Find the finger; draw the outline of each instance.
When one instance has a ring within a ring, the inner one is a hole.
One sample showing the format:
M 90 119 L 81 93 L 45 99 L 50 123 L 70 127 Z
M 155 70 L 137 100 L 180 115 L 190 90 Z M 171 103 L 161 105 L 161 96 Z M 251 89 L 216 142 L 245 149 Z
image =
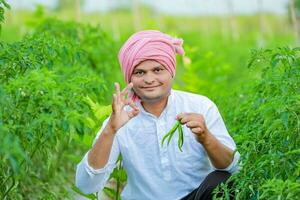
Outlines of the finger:
M 204 130 L 202 128 L 198 127 L 196 128 L 192 128 L 191 131 L 196 134 L 200 134 L 204 133 Z
M 114 113 L 116 110 L 116 100 L 117 102 L 116 98 L 116 94 L 114 92 L 113 96 L 112 105 L 112 109 Z
M 184 112 L 181 113 L 176 116 L 176 120 L 182 121 L 181 120 L 185 115 L 186 117 L 186 113 Z
M 178 120 L 180 120 L 185 117 L 189 116 L 193 116 L 195 114 L 193 113 L 189 113 L 183 112 L 179 114 L 176 116 L 177 121 Z
M 131 107 L 135 110 L 139 110 L 139 107 L 136 105 L 134 103 L 131 99 L 126 99 L 125 101 L 125 105 L 129 105 Z
M 203 124 L 205 121 L 205 120 L 202 114 L 197 114 L 195 115 L 197 119 L 199 119 Z
M 120 97 L 125 97 L 129 90 L 132 88 L 133 84 L 132 82 L 128 84 L 122 91 L 120 95 L 122 96 Z
M 128 116 L 131 118 L 135 117 L 137 114 L 138 116 L 139 110 L 134 109 L 134 110 L 128 113 Z
M 199 127 L 203 128 L 201 129 L 206 129 L 206 125 L 205 120 L 202 114 L 196 114 L 194 115 L 193 115 L 191 120 L 193 121 L 197 121 L 199 125 Z
M 197 113 L 186 113 L 185 116 L 188 116 L 190 120 L 191 122 L 191 120 L 196 121 L 202 121 L 203 120 L 203 116 L 201 114 Z
M 181 120 L 182 116 L 182 113 L 181 113 L 176 116 L 176 120 Z
M 205 118 L 202 116 L 201 124 L 203 127 L 203 128 L 207 129 Z
M 187 114 L 186 114 L 180 119 L 182 120 L 178 120 L 183 124 L 187 124 L 186 123 L 193 120 L 191 116 Z
M 197 121 L 188 121 L 186 124 L 187 127 L 189 128 L 193 128 L 200 127 L 200 123 Z
M 190 128 L 194 128 L 199 127 L 205 130 L 206 128 L 205 122 L 202 121 L 198 119 L 196 120 L 191 119 L 191 120 L 186 123 L 186 126 Z
M 118 82 L 115 82 L 115 93 L 117 97 L 117 100 L 120 100 L 120 87 Z

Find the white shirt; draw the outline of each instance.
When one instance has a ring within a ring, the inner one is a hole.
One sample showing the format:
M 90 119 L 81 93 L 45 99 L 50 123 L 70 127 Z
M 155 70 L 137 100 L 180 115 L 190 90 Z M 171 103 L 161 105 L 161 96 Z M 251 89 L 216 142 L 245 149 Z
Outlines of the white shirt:
M 158 199 L 163 200 L 178 199 L 182 198 L 197 188 L 208 174 L 216 169 L 211 163 L 204 148 L 196 139 L 191 130 L 183 125 L 184 141 L 181 152 L 178 147 L 178 131 L 174 134 L 169 145 L 161 146 L 161 141 L 164 136 L 176 122 L 175 118 L 179 113 L 186 112 L 200 113 L 204 116 L 207 127 L 212 134 L 222 143 L 234 151 L 236 147 L 235 143 L 228 133 L 225 125 L 216 105 L 207 97 L 195 94 L 172 89 L 166 107 L 158 118 L 144 110 L 141 104 L 137 103 L 140 108 L 140 113 L 125 124 L 116 134 L 108 162 L 102 169 L 94 169 L 88 164 L 87 157 L 88 151 L 77 167 L 76 178 L 76 184 L 83 193 L 94 193 L 103 189 L 115 165 L 120 152 L 123 158 L 123 165 L 127 175 L 127 183 L 121 194 L 122 200 L 147 200 Z M 227 168 L 223 169 L 232 173 L 237 170 L 237 163 L 240 156 L 236 151 L 233 161 Z M 104 122 L 94 141 L 98 138 L 109 119 L 108 117 Z M 131 109 L 128 105 L 125 109 L 129 110 Z

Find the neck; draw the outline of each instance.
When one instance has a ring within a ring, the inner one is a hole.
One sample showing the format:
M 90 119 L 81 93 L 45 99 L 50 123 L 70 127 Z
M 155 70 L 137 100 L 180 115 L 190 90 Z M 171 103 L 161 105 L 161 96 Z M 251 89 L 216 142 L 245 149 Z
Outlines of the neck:
M 167 104 L 169 95 L 160 100 L 156 102 L 148 102 L 142 101 L 141 103 L 145 110 L 146 111 L 156 116 L 157 117 L 161 116 L 160 115 L 163 111 Z

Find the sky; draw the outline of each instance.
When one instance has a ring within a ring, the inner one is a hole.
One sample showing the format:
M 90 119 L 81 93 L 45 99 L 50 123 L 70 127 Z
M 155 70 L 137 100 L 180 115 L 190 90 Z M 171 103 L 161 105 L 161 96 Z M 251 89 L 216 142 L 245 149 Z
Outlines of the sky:
M 228 2 L 231 2 L 233 11 L 236 14 L 240 14 L 244 15 L 255 14 L 258 10 L 258 4 L 260 1 L 262 11 L 279 14 L 285 14 L 287 10 L 287 6 L 288 0 L 138 0 L 136 1 L 141 2 L 150 6 L 162 13 L 170 15 L 221 15 L 228 14 L 229 11 L 228 6 Z M 108 12 L 110 9 L 124 5 L 129 7 L 133 0 L 81 0 L 85 2 L 82 6 L 82 10 L 86 12 Z M 36 4 L 41 4 L 49 8 L 54 8 L 56 5 L 58 0 L 7 0 L 11 5 L 13 9 L 26 8 L 30 9 L 34 9 Z

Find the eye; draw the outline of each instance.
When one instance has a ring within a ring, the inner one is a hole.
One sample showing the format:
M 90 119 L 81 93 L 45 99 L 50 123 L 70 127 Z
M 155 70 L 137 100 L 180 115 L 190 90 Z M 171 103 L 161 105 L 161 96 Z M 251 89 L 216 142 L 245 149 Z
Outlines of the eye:
M 133 74 L 138 75 L 143 75 L 145 73 L 142 71 L 137 71 Z
M 157 68 L 153 71 L 158 72 L 159 72 L 163 70 L 164 69 L 158 68 Z

